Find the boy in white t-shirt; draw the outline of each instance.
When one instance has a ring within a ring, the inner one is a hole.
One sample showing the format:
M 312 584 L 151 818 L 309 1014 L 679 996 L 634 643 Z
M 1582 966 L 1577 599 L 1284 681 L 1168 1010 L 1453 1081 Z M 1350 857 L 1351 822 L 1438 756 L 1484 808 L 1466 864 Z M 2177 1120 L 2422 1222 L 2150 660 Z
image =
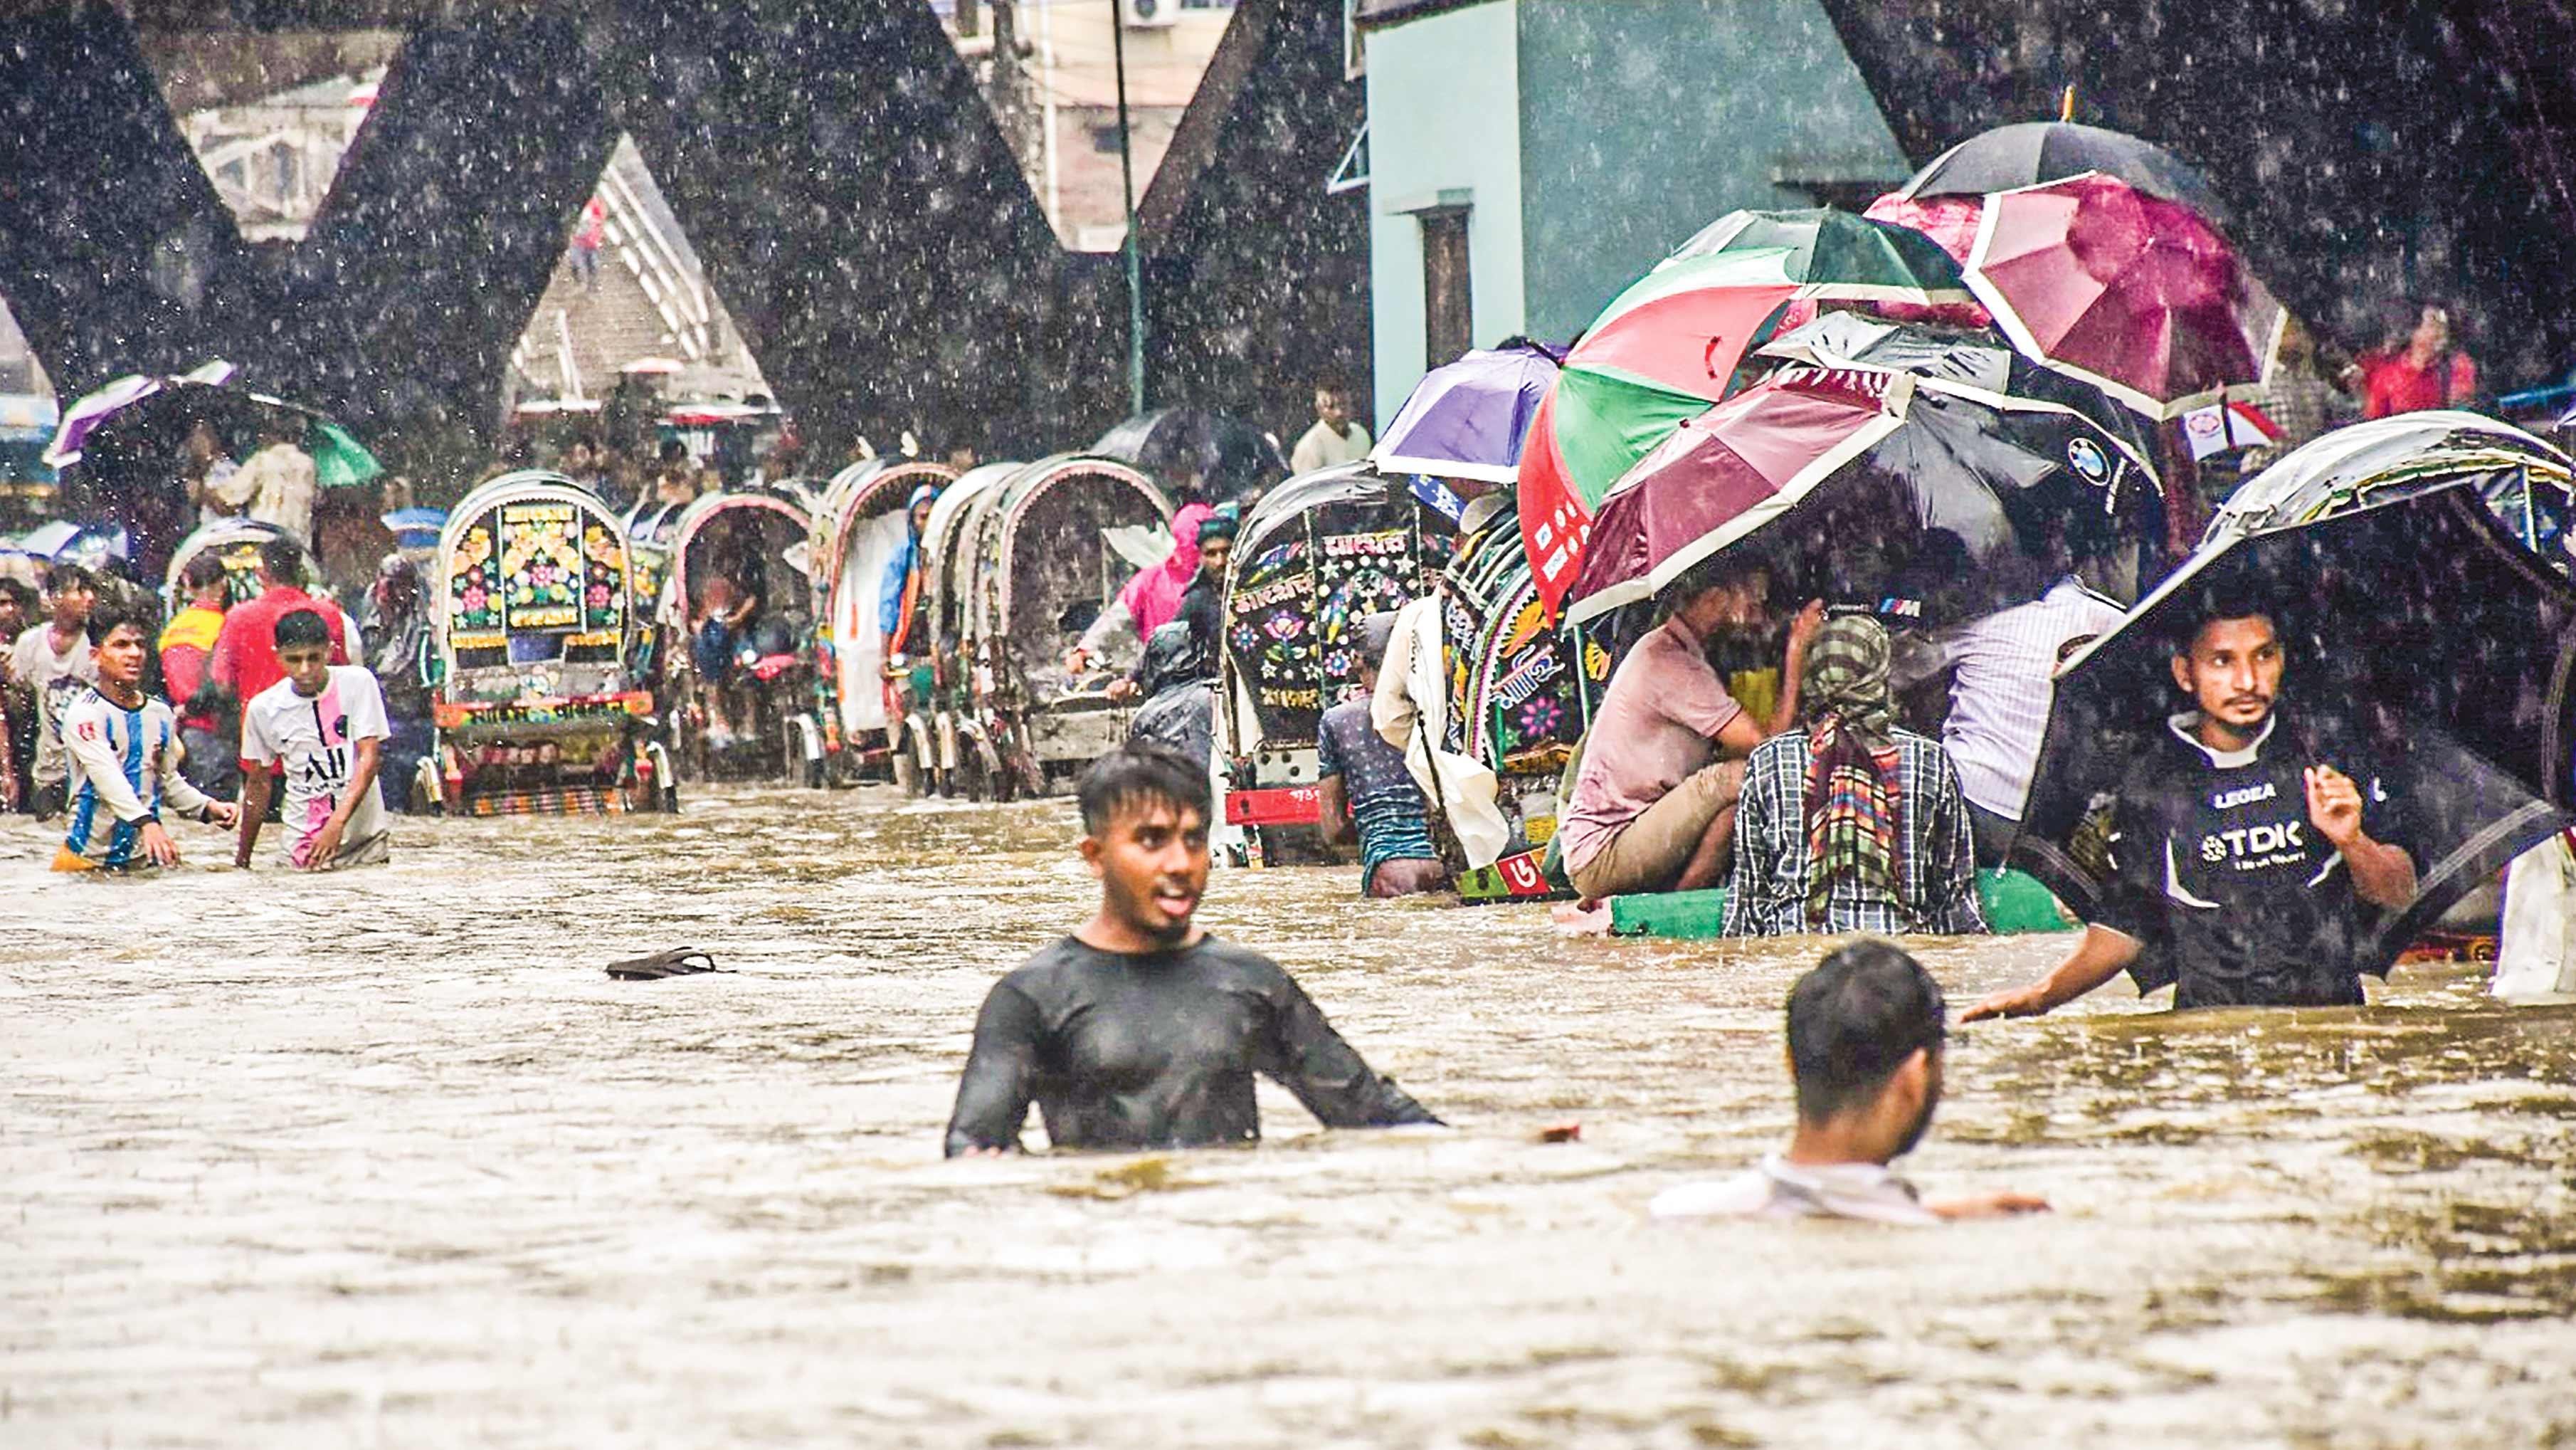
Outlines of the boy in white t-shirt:
M 147 621 L 128 612 L 93 613 L 87 621 L 96 685 L 82 685 L 61 720 L 67 758 L 71 824 L 52 866 L 55 871 L 122 871 L 176 865 L 181 857 L 162 820 L 165 809 L 211 825 L 234 826 L 234 807 L 201 794 L 180 772 L 184 752 L 169 705 L 144 694 L 142 683 L 148 650 Z
M 248 868 L 277 773 L 285 776 L 284 822 L 290 833 L 287 856 L 291 864 L 309 871 L 383 862 L 388 856 L 387 818 L 376 782 L 381 750 L 390 733 L 379 684 L 365 667 L 329 664 L 332 642 L 328 626 L 318 612 L 298 609 L 278 618 L 274 643 L 287 676 L 243 705 L 243 795 L 236 865 Z

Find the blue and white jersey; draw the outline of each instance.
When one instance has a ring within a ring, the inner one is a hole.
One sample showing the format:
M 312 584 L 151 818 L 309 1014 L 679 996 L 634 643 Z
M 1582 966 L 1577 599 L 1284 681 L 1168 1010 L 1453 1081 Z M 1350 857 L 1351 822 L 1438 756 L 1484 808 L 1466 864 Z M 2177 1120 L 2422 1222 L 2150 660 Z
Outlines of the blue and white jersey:
M 62 736 L 67 758 L 70 823 L 64 845 L 67 852 L 108 870 L 149 863 L 139 846 L 142 824 L 157 817 L 165 805 L 193 814 L 211 800 L 182 777 L 172 708 L 157 698 L 147 698 L 133 708 L 123 707 L 90 686 L 82 688 L 61 719 Z

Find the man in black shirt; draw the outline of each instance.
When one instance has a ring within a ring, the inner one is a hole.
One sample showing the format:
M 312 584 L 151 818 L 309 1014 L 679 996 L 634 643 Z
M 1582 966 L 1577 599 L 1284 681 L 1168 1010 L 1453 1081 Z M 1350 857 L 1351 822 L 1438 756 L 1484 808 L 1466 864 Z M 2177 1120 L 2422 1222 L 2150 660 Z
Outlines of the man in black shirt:
M 1053 1147 L 1118 1150 L 1249 1142 L 1260 1136 L 1252 1075 L 1264 1072 L 1285 1086 L 1328 1127 L 1368 1127 L 1439 1121 L 1359 1058 L 1283 968 L 1261 955 L 1210 937 L 1191 922 L 1209 873 L 1207 770 L 1158 743 L 1132 742 L 1095 763 L 1080 786 L 1084 858 L 1103 885 L 1099 910 L 1078 932 L 1042 950 L 992 989 L 982 1007 L 944 1148 L 948 1156 L 1016 1150 L 1029 1103 L 1038 1102 Z
M 2176 1006 L 2361 1004 L 2357 958 L 2376 911 L 2401 911 L 2417 892 L 2416 866 L 2406 850 L 2379 837 L 2402 834 L 2403 792 L 2354 751 L 2322 751 L 2275 711 L 2285 658 L 2274 621 L 2266 612 L 2214 606 L 2172 656 L 2173 678 L 2199 708 L 2174 717 L 2120 786 L 2108 840 L 2111 875 L 2100 912 L 2069 959 L 2039 982 L 1989 996 L 1962 1019 L 2043 1014 L 2130 969 L 2143 992 L 2173 982 Z

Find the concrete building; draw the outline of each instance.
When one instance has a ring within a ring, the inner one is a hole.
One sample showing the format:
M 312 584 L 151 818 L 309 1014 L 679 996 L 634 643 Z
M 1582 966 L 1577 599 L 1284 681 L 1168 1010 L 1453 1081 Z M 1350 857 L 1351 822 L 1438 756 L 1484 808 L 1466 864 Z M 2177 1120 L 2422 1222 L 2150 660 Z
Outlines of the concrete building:
M 1428 367 L 1516 334 L 1569 341 L 1625 286 L 1710 220 L 1732 209 L 1864 204 L 1912 170 L 1818 0 L 1360 0 L 1355 16 L 1365 73 L 1376 413 L 1387 419 Z

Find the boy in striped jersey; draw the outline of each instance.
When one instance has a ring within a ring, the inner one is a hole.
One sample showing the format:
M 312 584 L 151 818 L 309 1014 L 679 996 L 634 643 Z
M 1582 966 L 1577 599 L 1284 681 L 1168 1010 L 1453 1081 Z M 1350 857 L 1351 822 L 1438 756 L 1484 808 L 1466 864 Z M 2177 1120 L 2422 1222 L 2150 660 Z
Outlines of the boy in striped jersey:
M 160 821 L 164 805 L 204 822 L 229 828 L 236 823 L 235 807 L 209 798 L 184 779 L 180 769 L 183 752 L 170 706 L 144 694 L 141 684 L 150 643 L 142 622 L 130 614 L 102 609 L 86 623 L 98 682 L 82 689 L 62 717 L 61 728 L 68 764 L 69 832 L 52 866 L 56 871 L 117 870 L 178 864 L 180 853 Z

